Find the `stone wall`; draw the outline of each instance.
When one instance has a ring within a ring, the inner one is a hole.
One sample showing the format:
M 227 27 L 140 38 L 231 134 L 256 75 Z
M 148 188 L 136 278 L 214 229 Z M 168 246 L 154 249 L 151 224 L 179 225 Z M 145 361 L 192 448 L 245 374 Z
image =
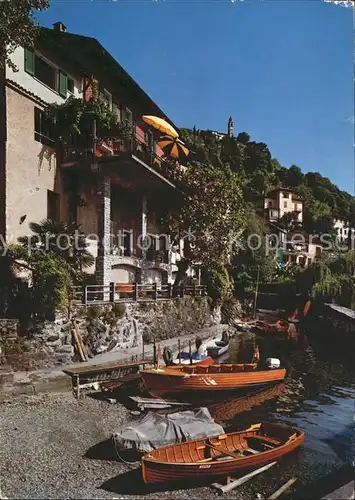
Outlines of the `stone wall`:
M 29 325 L 26 335 L 18 335 L 18 320 L 0 319 L 0 363 L 4 365 L 10 366 L 15 370 L 30 370 L 38 368 L 44 368 L 69 363 L 73 360 L 74 350 L 72 343 L 70 327 L 70 323 L 66 315 L 58 315 L 54 322 L 46 321 Z
M 25 336 L 18 336 L 18 322 L 14 320 L 0 320 L 0 347 L 2 354 L 2 359 L 0 353 L 0 363 L 10 366 L 15 370 L 31 370 L 39 368 L 47 368 L 79 361 L 74 352 L 72 335 L 73 321 L 77 324 L 89 357 L 106 352 L 123 351 L 132 347 L 142 347 L 143 342 L 148 343 L 187 334 L 195 333 L 202 328 L 220 323 L 220 315 L 218 311 L 211 312 L 208 297 L 187 297 L 178 300 L 164 301 L 109 304 L 100 306 L 80 307 L 73 311 L 71 320 L 64 314 L 57 315 L 55 321 L 45 321 L 30 325 Z
M 143 302 L 88 307 L 87 311 L 83 309 L 77 311 L 76 320 L 85 344 L 94 355 L 110 351 L 117 351 L 131 347 L 142 346 L 142 342 L 151 343 L 154 339 L 158 341 L 194 332 L 201 328 L 218 323 L 218 315 L 212 315 L 207 298 L 198 298 L 186 297 L 182 299 L 176 299 L 171 301 Z

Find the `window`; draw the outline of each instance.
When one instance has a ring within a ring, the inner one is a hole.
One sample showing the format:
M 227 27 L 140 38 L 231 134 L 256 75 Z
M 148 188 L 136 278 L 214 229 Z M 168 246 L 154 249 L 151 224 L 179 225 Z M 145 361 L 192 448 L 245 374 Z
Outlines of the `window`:
M 37 141 L 49 146 L 54 146 L 54 142 L 53 125 L 45 116 L 44 112 L 38 108 L 34 107 L 34 139 Z
M 29 49 L 25 49 L 25 71 L 53 90 L 58 92 L 63 98 L 66 98 L 68 89 L 69 79 L 71 82 L 70 84 L 74 90 L 74 81 L 68 78 L 67 74 L 48 63 L 42 58 Z
M 72 78 L 68 78 L 67 84 L 68 90 L 69 92 L 73 94 L 74 92 L 74 80 Z
M 47 190 L 47 218 L 58 221 L 59 219 L 60 221 L 60 195 L 50 190 Z
M 131 230 L 123 230 L 123 252 L 124 256 L 128 256 L 128 257 L 132 255 L 133 234 Z
M 111 110 L 112 107 L 112 97 L 110 93 L 106 90 L 104 88 L 104 90 L 100 92 L 100 100 L 106 104 Z
M 126 108 L 125 111 L 125 118 L 127 122 L 129 125 L 133 125 L 133 115 L 132 111 L 128 108 Z
M 40 58 L 36 56 L 35 59 L 35 65 L 34 76 L 43 83 L 49 87 L 55 90 L 57 89 L 57 73 L 56 69 L 51 66 L 44 61 Z
M 112 111 L 117 117 L 118 121 L 120 121 L 121 117 L 120 118 L 119 107 L 117 103 L 118 102 L 112 102 Z
M 287 201 L 284 201 L 284 208 L 287 208 Z

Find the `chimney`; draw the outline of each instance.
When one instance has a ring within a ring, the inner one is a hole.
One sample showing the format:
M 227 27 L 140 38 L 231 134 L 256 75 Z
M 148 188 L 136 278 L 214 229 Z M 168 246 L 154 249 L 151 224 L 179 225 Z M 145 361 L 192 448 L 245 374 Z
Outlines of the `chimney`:
M 53 24 L 53 30 L 57 32 L 63 32 L 61 33 L 67 32 L 67 27 L 61 22 L 57 22 Z

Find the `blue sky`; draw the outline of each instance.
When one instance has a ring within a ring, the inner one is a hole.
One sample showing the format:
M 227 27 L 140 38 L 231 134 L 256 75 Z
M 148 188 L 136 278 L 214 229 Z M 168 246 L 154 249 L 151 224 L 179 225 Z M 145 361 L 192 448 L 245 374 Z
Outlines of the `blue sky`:
M 65 22 L 69 31 L 96 37 L 171 118 L 177 125 L 205 129 L 225 130 L 229 115 L 233 115 L 236 132 L 247 131 L 253 140 L 267 142 L 273 155 L 284 165 L 296 164 L 306 171 L 319 171 L 348 192 L 354 193 L 354 175 L 353 126 L 350 119 L 354 114 L 352 79 L 352 9 L 323 3 L 319 0 L 246 0 L 242 3 L 231 3 L 227 1 L 171 0 L 154 2 L 133 0 L 122 0 L 115 2 L 96 0 L 52 0 L 50 10 L 37 16 L 45 27 L 57 21 Z

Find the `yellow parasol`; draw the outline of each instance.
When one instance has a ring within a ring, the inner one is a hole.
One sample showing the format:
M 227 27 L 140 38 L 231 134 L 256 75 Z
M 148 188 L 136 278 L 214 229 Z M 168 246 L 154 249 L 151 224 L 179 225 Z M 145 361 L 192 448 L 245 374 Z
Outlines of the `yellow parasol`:
M 189 149 L 185 145 L 180 139 L 167 136 L 163 136 L 156 142 L 163 150 L 166 155 L 174 158 L 178 159 L 182 156 L 189 156 Z
M 168 122 L 161 118 L 154 116 L 147 115 L 143 115 L 142 120 L 146 123 L 150 125 L 157 130 L 165 134 L 167 134 L 174 138 L 177 138 L 179 134 L 178 133 Z

